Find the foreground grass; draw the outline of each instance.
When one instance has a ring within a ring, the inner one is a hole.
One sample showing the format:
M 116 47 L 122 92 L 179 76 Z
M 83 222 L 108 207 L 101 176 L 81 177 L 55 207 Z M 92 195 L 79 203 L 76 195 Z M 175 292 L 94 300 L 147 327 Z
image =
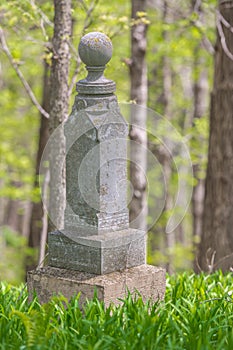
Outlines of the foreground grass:
M 78 297 L 74 298 L 69 304 L 64 297 L 56 297 L 50 303 L 41 306 L 35 298 L 30 305 L 27 301 L 27 293 L 25 288 L 12 287 L 4 283 L 0 284 L 0 349 L 34 350 L 47 349 L 102 349 L 135 349 L 139 350 L 162 349 L 182 350 L 187 349 L 203 350 L 210 349 L 233 350 L 233 277 L 232 272 L 224 276 L 220 271 L 212 275 L 197 275 L 183 274 L 167 278 L 167 288 L 165 301 L 150 305 L 149 301 L 145 305 L 139 296 L 136 301 L 129 295 L 123 302 L 122 306 L 111 306 L 105 310 L 103 304 L 96 299 L 88 302 L 83 313 L 78 309 Z

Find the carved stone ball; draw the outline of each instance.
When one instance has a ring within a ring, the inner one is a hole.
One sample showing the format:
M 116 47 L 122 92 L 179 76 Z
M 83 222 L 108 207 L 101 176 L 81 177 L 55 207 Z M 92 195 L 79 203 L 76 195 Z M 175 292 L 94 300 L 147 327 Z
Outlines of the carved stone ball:
M 105 66 L 108 63 L 112 56 L 112 45 L 111 41 L 108 36 L 102 33 L 98 32 L 91 32 L 82 37 L 78 49 L 81 60 L 88 66 L 91 67 Z

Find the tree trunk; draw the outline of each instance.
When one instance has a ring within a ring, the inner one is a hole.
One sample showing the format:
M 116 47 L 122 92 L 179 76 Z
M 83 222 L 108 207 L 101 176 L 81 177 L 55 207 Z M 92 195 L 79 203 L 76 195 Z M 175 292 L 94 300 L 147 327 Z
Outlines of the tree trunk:
M 196 184 L 193 189 L 192 198 L 192 214 L 194 247 L 197 248 L 202 235 L 203 223 L 204 202 L 205 192 L 205 179 L 199 177 L 200 165 L 199 163 L 193 163 L 193 175 L 196 181 Z M 202 118 L 205 114 L 207 110 L 208 92 L 209 92 L 208 85 L 208 80 L 206 68 L 205 70 L 201 70 L 199 78 L 194 85 L 194 104 L 193 123 L 197 119 Z M 198 273 L 198 264 L 196 258 L 193 263 L 194 270 Z M 198 66 L 202 64 L 201 59 L 196 62 Z M 200 140 L 200 135 L 195 136 Z
M 215 57 L 215 65 L 214 86 L 211 98 L 210 125 L 210 132 L 208 162 L 206 182 L 206 191 L 204 209 L 203 229 L 201 241 L 199 249 L 199 257 L 198 262 L 202 270 L 212 271 L 219 268 L 226 270 L 233 266 L 233 160 L 233 74 L 233 65 L 232 56 L 233 50 L 232 31 L 221 22 L 221 15 L 233 28 L 233 0 L 219 0 L 219 15 L 217 12 L 217 28 L 218 30 Z
M 198 177 L 199 168 L 199 164 L 193 164 L 193 170 L 194 176 L 197 182 L 193 189 L 192 202 L 193 226 L 193 237 L 201 237 L 202 228 L 202 224 L 204 204 L 205 180 Z M 208 93 L 208 80 L 207 73 L 206 69 L 202 69 L 198 79 L 194 85 L 194 107 L 193 120 L 202 118 L 206 113 L 207 109 Z M 197 65 L 199 66 L 204 65 L 202 61 L 198 59 Z
M 146 188 L 147 184 L 146 179 L 146 167 L 147 161 L 146 157 L 147 147 L 147 139 L 146 122 L 147 114 L 146 110 L 147 102 L 147 67 L 145 58 L 147 45 L 146 37 L 147 27 L 145 14 L 141 16 L 142 13 L 145 13 L 146 5 L 146 0 L 132 0 L 132 18 L 134 22 L 131 31 L 131 59 L 130 68 L 131 88 L 130 99 L 143 107 L 139 107 L 136 105 L 132 105 L 130 125 L 131 123 L 130 134 L 131 143 L 130 146 L 130 178 L 133 189 L 132 200 L 130 204 L 130 218 L 131 226 L 139 229 L 146 230 L 147 209 L 146 192 Z
M 20 233 L 20 219 L 19 214 L 20 202 L 21 201 L 17 200 L 10 199 L 7 204 L 6 212 L 4 220 L 4 225 L 6 225 L 16 232 Z
M 71 7 L 71 0 L 54 0 L 55 11 L 54 24 L 54 33 L 52 42 L 53 50 L 53 54 L 51 72 L 50 116 L 49 122 L 50 134 L 60 125 L 64 122 L 68 114 L 69 99 L 68 92 L 68 79 L 70 55 L 69 44 L 72 30 Z M 65 140 L 62 127 L 60 127 L 57 132 L 57 136 L 54 140 L 52 149 L 50 151 L 50 194 L 49 213 L 51 220 L 49 229 L 59 228 L 63 228 L 65 203 Z
M 31 207 L 29 202 L 27 201 L 18 200 L 14 199 L 5 199 L 2 203 L 3 205 L 1 209 L 2 213 L 1 211 L 2 221 L 0 217 L 0 225 L 4 225 L 8 226 L 14 231 L 27 238 L 28 238 L 28 233 L 29 222 Z M 21 183 L 12 181 L 12 187 L 21 187 Z
M 32 210 L 30 223 L 29 246 L 35 248 L 39 248 L 40 243 L 40 239 L 42 227 L 43 207 L 42 201 L 40 201 L 32 204 Z M 48 119 L 41 115 L 40 123 L 39 138 L 36 162 L 35 181 L 34 186 L 37 188 L 39 185 L 39 176 L 40 164 L 45 146 L 48 140 L 49 134 L 49 123 Z M 45 111 L 49 113 L 50 94 L 49 77 L 49 71 L 50 73 L 49 65 L 44 62 L 44 70 L 43 87 L 43 91 L 42 106 Z
M 29 229 L 28 246 L 34 248 L 40 249 L 40 245 L 42 228 L 43 224 L 42 220 L 43 216 L 43 204 L 41 198 L 40 201 L 32 203 L 31 214 L 29 223 L 30 231 Z M 42 157 L 43 152 L 49 136 L 49 123 L 48 119 L 41 114 L 40 120 L 40 124 L 38 146 L 36 159 L 34 189 L 39 187 L 39 177 L 40 165 Z M 43 89 L 42 106 L 45 111 L 49 113 L 50 93 L 49 75 L 50 69 L 48 64 L 44 60 L 44 66 Z M 35 268 L 38 264 L 38 260 L 37 256 L 32 259 L 30 255 L 29 257 L 26 257 L 26 271 L 29 271 Z
M 200 72 L 198 78 L 194 83 L 193 87 L 194 99 L 194 105 L 193 118 L 192 124 L 198 119 L 202 118 L 207 112 L 208 104 L 208 92 L 209 94 L 208 77 L 205 60 L 200 55 L 201 44 L 195 48 L 194 55 L 194 72 L 198 71 Z M 198 174 L 201 166 L 197 163 L 193 165 L 193 174 L 196 181 L 196 184 L 193 189 L 192 200 L 193 233 L 194 241 L 200 240 L 202 232 L 203 224 L 204 199 L 205 189 L 205 180 L 199 178 Z M 204 15 L 202 9 L 202 3 L 195 0 L 192 0 L 192 7 L 193 11 L 197 14 L 201 22 L 204 23 Z M 196 271 L 196 262 L 195 260 L 194 265 Z M 199 135 L 196 136 L 201 141 Z
M 164 135 L 164 142 L 168 149 L 161 144 L 160 151 L 162 155 L 161 159 L 164 175 L 164 179 L 167 186 L 166 191 L 166 197 L 164 207 L 164 212 L 168 212 L 172 209 L 173 205 L 173 200 L 172 195 L 170 189 L 170 183 L 172 175 L 172 161 L 171 156 L 168 150 L 172 150 L 171 140 L 170 142 L 169 136 Z M 170 61 L 168 56 L 164 55 L 162 58 L 163 84 L 163 113 L 166 119 L 171 120 L 172 118 L 171 102 L 172 96 L 171 92 L 172 84 L 172 79 L 171 72 Z M 168 260 L 166 267 L 167 272 L 172 273 L 174 268 L 173 259 L 173 255 L 172 250 L 175 245 L 175 231 L 171 231 L 173 232 L 166 233 L 165 236 L 166 253 Z M 168 23 L 168 5 L 166 0 L 163 0 L 163 19 L 164 23 Z M 168 37 L 168 32 L 164 29 L 163 34 L 164 43 L 165 41 L 169 46 Z

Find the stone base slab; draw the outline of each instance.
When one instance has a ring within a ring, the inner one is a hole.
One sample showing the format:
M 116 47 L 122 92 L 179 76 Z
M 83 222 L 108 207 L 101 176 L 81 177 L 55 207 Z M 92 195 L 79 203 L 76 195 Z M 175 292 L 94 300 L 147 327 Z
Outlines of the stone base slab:
M 99 300 L 104 302 L 107 307 L 110 303 L 121 304 L 119 298 L 123 298 L 127 295 L 128 289 L 133 295 L 137 290 L 142 296 L 144 301 L 150 299 L 153 301 L 164 298 L 166 281 L 165 278 L 165 270 L 157 267 L 145 264 L 140 266 L 130 268 L 120 272 L 115 272 L 104 275 L 94 275 L 89 273 L 85 273 L 50 267 L 46 267 L 28 272 L 27 277 L 27 284 L 29 295 L 29 300 L 32 301 L 34 293 L 36 293 L 41 303 L 47 303 L 52 296 L 62 294 L 69 300 L 75 295 L 80 294 L 79 305 L 81 306 L 85 303 L 87 299 L 92 299 L 96 291 Z
M 104 233 L 99 235 L 95 235 L 86 237 L 80 237 L 71 232 L 63 231 L 56 231 L 49 233 L 48 239 L 49 253 L 49 261 L 48 265 L 53 267 L 76 270 L 83 272 L 87 272 L 100 275 L 122 270 L 128 268 L 145 264 L 146 254 L 146 235 L 144 231 L 129 228 L 124 230 Z

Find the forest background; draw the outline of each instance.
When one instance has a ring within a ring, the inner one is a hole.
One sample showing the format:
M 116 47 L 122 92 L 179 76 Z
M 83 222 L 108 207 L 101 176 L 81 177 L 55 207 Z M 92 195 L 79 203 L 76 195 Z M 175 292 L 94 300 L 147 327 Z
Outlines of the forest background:
M 186 178 L 187 186 L 192 186 L 192 199 L 188 210 L 182 222 L 172 233 L 166 234 L 165 228 L 176 198 L 177 186 L 177 175 L 174 159 L 169 158 L 163 148 L 148 136 L 147 145 L 156 156 L 164 171 L 168 186 L 166 201 L 161 216 L 148 233 L 148 262 L 165 266 L 170 273 L 199 267 L 196 249 L 202 238 L 202 228 L 209 131 L 210 98 L 213 85 L 215 45 L 216 39 L 216 1 L 151 0 L 147 1 L 122 1 L 108 2 L 100 0 L 72 0 L 72 40 L 70 44 L 69 103 L 70 111 L 75 95 L 75 82 L 85 76 L 85 70 L 78 56 L 77 49 L 81 36 L 90 31 L 102 31 L 113 40 L 114 53 L 106 71 L 106 76 L 116 82 L 118 99 L 121 103 L 132 101 L 132 80 L 136 78 L 132 73 L 132 28 L 143 24 L 145 44 L 144 51 L 147 78 L 144 82 L 147 89 L 147 107 L 164 116 L 176 129 L 189 149 L 193 166 L 193 173 Z M 21 2 L 2 0 L 0 7 L 0 87 L 1 91 L 0 98 L 1 115 L 0 120 L 0 247 L 0 278 L 16 284 L 24 279 L 26 270 L 46 261 L 45 244 L 41 238 L 48 224 L 42 209 L 40 188 L 38 184 L 39 162 L 45 144 L 49 136 L 49 124 L 45 112 L 49 110 L 49 79 L 53 56 L 51 40 L 53 36 L 54 7 L 51 1 L 26 0 Z M 182 163 L 182 155 L 177 153 L 175 163 Z M 157 203 L 153 201 L 148 203 L 151 212 Z M 160 185 L 155 179 L 152 188 L 158 189 Z M 132 5 L 140 8 L 132 15 Z M 148 214 L 147 223 L 152 220 Z M 169 135 L 162 135 L 165 139 Z

